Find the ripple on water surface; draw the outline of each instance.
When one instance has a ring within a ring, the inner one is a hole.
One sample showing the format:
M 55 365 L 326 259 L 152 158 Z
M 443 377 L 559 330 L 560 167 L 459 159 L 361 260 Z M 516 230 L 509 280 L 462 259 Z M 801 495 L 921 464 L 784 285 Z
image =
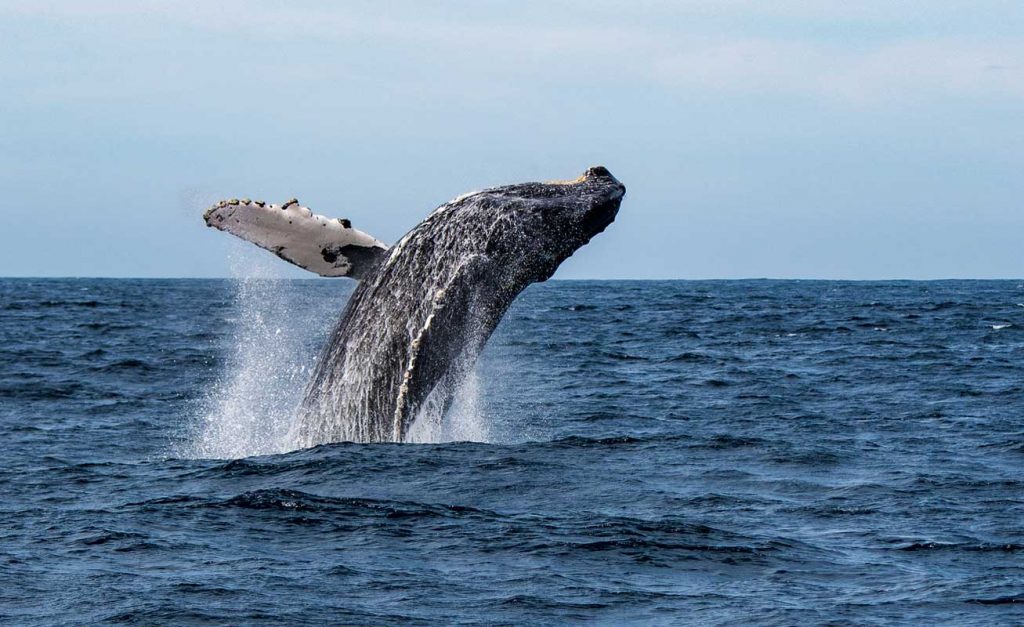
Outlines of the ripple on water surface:
M 793 624 L 1013 624 L 1021 621 L 1024 589 L 1024 456 L 1024 312 L 1020 282 L 554 282 L 527 289 L 501 324 L 445 427 L 420 426 L 416 445 L 335 444 L 293 451 L 288 429 L 312 360 L 351 289 L 336 281 L 0 280 L 0 436 L 6 447 L 0 507 L 0 622 L 7 624 L 182 623 L 492 623 Z

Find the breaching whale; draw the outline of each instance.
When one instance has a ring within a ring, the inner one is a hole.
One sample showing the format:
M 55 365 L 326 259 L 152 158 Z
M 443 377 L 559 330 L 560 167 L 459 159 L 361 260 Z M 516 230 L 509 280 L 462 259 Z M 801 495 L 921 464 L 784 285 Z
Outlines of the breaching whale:
M 405 440 L 415 419 L 441 421 L 461 380 L 471 369 L 485 343 L 517 295 L 531 283 L 548 280 L 563 261 L 609 225 L 616 216 L 626 188 L 604 167 L 592 167 L 574 181 L 516 184 L 469 193 L 441 205 L 392 247 L 352 227 L 349 221 L 316 215 L 293 199 L 279 206 L 246 199 L 219 202 L 204 213 L 205 224 L 246 239 L 290 262 L 322 276 L 347 276 L 360 281 L 321 353 L 307 389 L 292 434 L 300 448 L 336 441 L 379 442 Z

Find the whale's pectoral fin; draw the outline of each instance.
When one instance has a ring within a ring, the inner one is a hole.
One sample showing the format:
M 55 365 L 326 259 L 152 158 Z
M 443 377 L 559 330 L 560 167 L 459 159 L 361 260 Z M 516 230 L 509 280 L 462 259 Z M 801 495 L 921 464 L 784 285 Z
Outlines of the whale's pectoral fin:
M 424 324 L 410 346 L 410 356 L 403 376 L 394 416 L 393 435 L 395 442 L 403 440 L 423 403 L 437 385 L 450 385 L 471 367 L 494 327 L 493 319 L 502 315 L 505 309 L 495 303 L 502 299 L 494 297 L 493 277 L 498 274 L 493 269 L 494 262 L 485 255 L 474 255 L 462 263 L 445 288 L 435 294 L 433 306 Z
M 331 277 L 345 276 L 358 279 L 369 273 L 379 262 L 388 248 L 384 243 L 361 231 L 354 229 L 348 220 L 328 218 L 314 213 L 294 200 L 278 205 L 255 201 L 234 199 L 216 204 L 203 214 L 206 225 L 228 232 L 269 251 L 293 264 L 322 276 Z

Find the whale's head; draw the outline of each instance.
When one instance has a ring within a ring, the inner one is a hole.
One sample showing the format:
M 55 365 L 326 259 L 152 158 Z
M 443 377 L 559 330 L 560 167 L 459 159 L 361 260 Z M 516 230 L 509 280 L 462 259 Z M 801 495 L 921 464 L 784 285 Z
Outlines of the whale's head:
M 474 221 L 488 234 L 484 252 L 500 267 L 505 268 L 509 279 L 517 283 L 527 284 L 547 280 L 563 261 L 612 223 L 618 212 L 626 188 L 604 167 L 591 167 L 575 180 L 543 183 L 526 183 L 484 190 L 465 199 L 476 208 Z

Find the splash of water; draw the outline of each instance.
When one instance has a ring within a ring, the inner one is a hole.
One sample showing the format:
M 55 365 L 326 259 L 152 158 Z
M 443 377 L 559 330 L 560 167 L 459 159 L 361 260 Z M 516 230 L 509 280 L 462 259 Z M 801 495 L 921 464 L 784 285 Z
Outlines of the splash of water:
M 463 379 L 456 392 L 451 406 L 442 417 L 438 409 L 428 400 L 410 429 L 405 442 L 416 443 L 481 442 L 492 442 L 489 425 L 485 417 L 484 407 L 483 384 L 475 368 Z
M 312 361 L 305 337 L 308 333 L 300 326 L 302 318 L 294 315 L 294 299 L 270 258 L 245 251 L 231 254 L 231 270 L 236 279 L 235 301 L 237 317 L 224 320 L 233 329 L 230 353 L 225 371 L 203 400 L 201 416 L 191 447 L 190 456 L 209 458 L 233 458 L 286 452 L 298 448 L 289 434 Z
M 225 370 L 202 400 L 190 442 L 180 453 L 186 457 L 229 459 L 287 452 L 305 447 L 295 428 L 303 393 L 315 361 L 317 349 L 339 311 L 331 302 L 319 309 L 297 301 L 295 291 L 289 288 L 279 264 L 265 254 L 243 247 L 235 247 L 230 256 L 230 267 L 235 280 L 235 314 L 224 322 L 232 327 L 230 347 Z M 462 382 L 448 411 L 443 417 L 435 410 L 425 409 L 410 432 L 407 443 L 433 443 L 464 441 L 489 442 L 489 430 L 483 411 L 482 382 L 473 370 Z

